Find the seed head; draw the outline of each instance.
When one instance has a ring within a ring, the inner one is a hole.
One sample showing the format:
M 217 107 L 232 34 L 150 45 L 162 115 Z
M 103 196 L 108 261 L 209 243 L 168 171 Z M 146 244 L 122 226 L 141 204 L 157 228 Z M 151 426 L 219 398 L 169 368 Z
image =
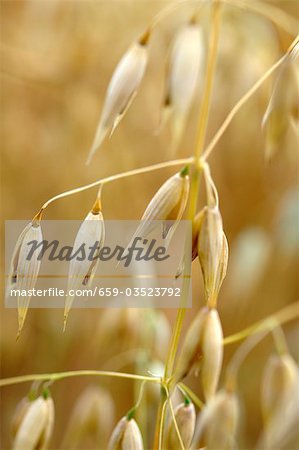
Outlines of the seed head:
M 175 373 L 176 379 L 179 381 L 185 377 L 194 369 L 198 372 L 199 364 L 202 358 L 202 350 L 201 346 L 203 329 L 206 315 L 208 311 L 207 308 L 202 308 L 197 314 L 195 318 L 189 327 L 182 346 L 181 352 L 180 352 Z
M 201 378 L 203 390 L 206 400 L 210 400 L 214 395 L 217 389 L 219 379 L 221 371 L 223 355 L 223 334 L 220 319 L 217 310 L 211 308 L 208 312 L 205 318 L 204 326 L 202 334 L 202 340 L 201 344 L 203 356 L 201 370 Z
M 138 90 L 145 72 L 148 56 L 147 42 L 149 37 L 149 33 L 143 35 L 139 41 L 133 44 L 120 60 L 113 74 L 107 90 L 102 113 L 93 143 L 86 163 L 89 164 L 96 151 L 101 145 L 107 135 L 111 136 L 121 120 L 130 106 Z
M 118 423 L 115 428 L 110 439 L 108 446 L 108 450 L 143 450 L 143 443 L 141 434 L 137 424 L 134 419 L 128 419 L 127 417 L 123 417 Z
M 79 229 L 73 246 L 74 252 L 84 244 L 87 248 L 94 246 L 98 241 L 98 246 L 91 262 L 87 257 L 82 260 L 78 260 L 77 258 L 72 259 L 70 263 L 68 284 L 64 315 L 64 330 L 65 330 L 67 319 L 74 297 L 68 294 L 71 289 L 75 290 L 81 288 L 81 289 L 90 285 L 95 274 L 99 261 L 98 257 L 100 249 L 103 245 L 105 237 L 105 230 L 103 216 L 97 204 L 90 213 L 89 212 Z
M 22 419 L 16 431 L 13 446 L 13 450 L 43 450 L 47 448 L 52 434 L 54 423 L 54 407 L 53 400 L 49 397 L 46 399 L 42 397 L 38 397 L 37 399 L 31 402 L 24 412 Z
M 11 433 L 13 438 L 15 438 L 17 432 L 20 426 L 20 425 L 24 418 L 31 404 L 31 403 L 28 397 L 24 397 L 18 404 L 14 413 L 11 423 Z
M 33 289 L 37 280 L 41 262 L 38 258 L 38 253 L 34 252 L 30 255 L 31 246 L 29 245 L 31 241 L 37 241 L 37 243 L 42 242 L 43 238 L 40 224 L 37 222 L 30 222 L 25 228 L 20 235 L 14 249 L 9 273 L 7 295 L 10 293 L 10 289 L 25 290 L 27 291 Z M 19 336 L 23 327 L 29 306 L 30 298 L 29 296 L 19 296 L 17 300 L 18 306 L 18 333 L 17 337 Z
M 143 315 L 143 311 L 139 308 L 113 308 L 104 310 L 100 317 L 97 328 L 95 340 L 97 344 L 97 352 L 103 354 L 111 355 L 120 353 L 120 352 L 138 348 L 141 344 L 144 333 L 144 326 L 142 325 Z
M 163 116 L 161 122 L 165 123 L 164 117 L 168 116 L 172 116 L 173 135 L 173 139 L 175 146 L 179 142 L 187 119 L 190 108 L 195 97 L 199 77 L 203 63 L 204 47 L 202 32 L 197 23 L 190 22 L 181 29 L 175 37 L 167 66 L 165 87 Z
M 280 356 L 272 356 L 267 363 L 263 378 L 262 387 L 262 408 L 264 423 L 264 429 L 258 443 L 258 448 L 265 448 L 269 449 L 276 448 L 289 448 L 293 447 L 293 439 L 298 437 L 299 394 L 299 375 L 298 368 L 290 355 L 285 354 Z
M 222 219 L 218 206 L 210 207 L 208 206 L 203 209 L 199 232 L 198 235 L 198 255 L 203 275 L 206 301 L 211 306 L 215 306 L 217 303 L 217 299 L 219 291 L 226 274 L 228 259 L 228 246 L 226 237 L 223 231 Z
M 205 406 L 199 416 L 196 426 L 194 442 L 201 447 L 205 447 L 209 449 L 214 449 L 229 450 L 235 448 L 235 437 L 239 415 L 239 409 L 237 397 L 232 393 L 222 390 L 217 393 Z
M 135 237 L 145 237 L 157 227 L 156 221 L 163 221 L 162 237 L 166 240 L 166 247 L 168 246 L 172 236 L 179 222 L 182 217 L 187 203 L 190 183 L 188 173 L 188 168 L 186 167 L 180 172 L 171 177 L 161 186 L 148 205 L 141 219 L 141 223 L 131 240 L 132 243 Z M 173 223 L 166 222 L 171 220 Z
M 185 449 L 187 450 L 190 448 L 194 432 L 196 419 L 196 415 L 194 405 L 189 402 L 187 403 L 180 403 L 175 410 L 175 416 L 178 427 L 182 440 Z M 181 447 L 179 441 L 177 434 L 175 426 L 172 420 L 168 429 L 166 440 L 166 448 L 169 450 L 176 450 Z
M 297 381 L 297 365 L 289 354 L 285 354 L 281 356 L 272 355 L 269 359 L 266 365 L 263 377 L 262 386 L 262 411 L 265 425 L 278 415 L 281 415 L 282 421 L 285 408 L 293 395 Z
M 64 439 L 63 448 L 77 448 L 80 443 L 87 437 L 91 438 L 95 441 L 104 445 L 108 436 L 111 431 L 114 414 L 114 404 L 109 392 L 99 386 L 89 386 L 81 393 L 77 400 L 73 409 Z
M 271 97 L 262 121 L 262 125 L 265 135 L 265 154 L 267 161 L 270 161 L 277 152 L 282 149 L 285 143 L 285 139 L 292 119 L 292 116 L 298 124 L 299 114 L 298 100 L 299 96 L 298 77 L 298 58 L 298 46 L 295 46 L 289 55 L 287 54 L 278 74 L 273 88 Z
M 143 445 L 142 436 L 137 424 L 134 419 L 132 419 L 128 421 L 128 422 L 124 433 L 122 445 L 122 450 L 143 450 Z
M 192 369 L 197 369 L 201 368 L 201 378 L 204 394 L 208 401 L 212 398 L 216 391 L 221 370 L 223 354 L 223 337 L 221 324 L 217 310 L 206 308 L 202 308 L 199 312 L 189 328 L 184 341 L 179 357 L 175 373 L 177 380 L 180 380 L 190 373 Z

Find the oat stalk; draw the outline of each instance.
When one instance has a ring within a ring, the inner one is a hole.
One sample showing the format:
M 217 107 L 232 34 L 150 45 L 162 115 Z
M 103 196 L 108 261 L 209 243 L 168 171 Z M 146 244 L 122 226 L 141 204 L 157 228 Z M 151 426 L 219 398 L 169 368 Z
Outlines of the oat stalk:
M 203 150 L 205 139 L 209 115 L 209 108 L 212 92 L 213 82 L 217 56 L 217 48 L 220 29 L 220 4 L 214 1 L 212 5 L 212 22 L 210 38 L 209 40 L 210 44 L 207 65 L 204 90 L 204 96 L 200 113 L 197 140 L 194 157 L 195 169 L 195 173 L 191 185 L 190 202 L 188 214 L 188 219 L 192 220 L 195 215 L 196 210 L 199 186 L 200 174 L 202 169 L 201 160 L 201 154 Z M 169 378 L 172 374 L 180 336 L 185 315 L 186 309 L 182 306 L 178 311 L 177 316 L 165 369 L 165 378 Z M 190 286 L 188 284 L 184 290 L 185 283 L 183 287 L 182 297 L 188 295 L 187 288 Z
M 25 382 L 38 381 L 49 381 L 54 382 L 62 379 L 80 376 L 100 376 L 107 377 L 124 378 L 128 379 L 146 381 L 161 384 L 161 379 L 156 377 L 145 376 L 133 374 L 118 372 L 105 371 L 87 370 L 79 370 L 77 371 L 71 371 L 54 373 L 42 374 L 36 374 L 19 376 L 15 377 L 7 378 L 0 380 L 0 387 L 12 385 L 21 383 Z

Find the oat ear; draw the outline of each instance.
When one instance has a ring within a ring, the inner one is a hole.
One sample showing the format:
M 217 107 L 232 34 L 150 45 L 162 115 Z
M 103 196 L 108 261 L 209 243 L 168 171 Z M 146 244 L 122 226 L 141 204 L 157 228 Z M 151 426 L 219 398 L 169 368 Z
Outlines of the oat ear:
M 196 418 L 196 414 L 194 405 L 190 401 L 186 401 L 176 407 L 175 412 L 175 416 L 178 428 L 180 432 L 181 438 L 185 448 L 189 450 L 193 437 L 195 428 Z M 178 439 L 177 432 L 172 419 L 167 430 L 166 441 L 166 446 L 167 450 L 175 450 L 181 447 Z
M 89 212 L 79 228 L 74 244 L 73 248 L 78 248 L 83 244 L 87 245 L 87 247 L 92 246 L 97 242 L 100 244 L 94 257 L 95 259 L 98 255 L 100 250 L 104 243 L 105 237 L 105 226 L 103 216 L 101 210 L 100 193 L 91 211 Z M 69 295 L 70 290 L 82 289 L 84 287 L 90 285 L 95 274 L 99 262 L 98 258 L 90 262 L 86 257 L 82 262 L 75 259 L 70 260 L 67 292 L 65 302 L 63 326 L 63 332 L 65 331 L 69 313 L 75 298 Z
M 147 42 L 151 32 L 145 32 L 143 36 L 128 49 L 119 62 L 113 74 L 108 86 L 100 119 L 96 134 L 88 156 L 86 164 L 89 164 L 96 151 L 102 144 L 108 135 L 111 136 L 130 106 L 139 88 L 147 66 L 148 56 Z

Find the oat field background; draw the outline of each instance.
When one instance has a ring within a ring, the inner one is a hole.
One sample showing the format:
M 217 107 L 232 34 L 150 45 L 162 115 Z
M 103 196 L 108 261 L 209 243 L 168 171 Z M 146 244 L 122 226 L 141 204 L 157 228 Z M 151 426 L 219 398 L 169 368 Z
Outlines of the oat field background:
M 149 63 L 136 98 L 110 140 L 106 140 L 87 168 L 85 163 L 95 132 L 108 83 L 118 61 L 156 15 L 171 2 L 161 1 L 25 1 L 1 1 L 1 130 L 2 244 L 4 241 L 4 219 L 31 219 L 45 201 L 56 194 L 110 175 L 172 159 L 171 148 L 171 131 L 168 124 L 156 135 L 160 115 L 167 53 L 173 36 L 192 14 L 195 2 L 187 2 L 167 15 L 153 33 L 149 46 Z M 221 213 L 230 251 L 227 276 L 220 292 L 218 305 L 224 336 L 229 336 L 299 300 L 299 237 L 298 134 L 291 129 L 284 144 L 269 162 L 265 161 L 265 138 L 260 124 L 268 103 L 275 78 L 271 76 L 242 108 L 219 142 L 209 160 L 212 173 L 220 198 Z M 147 374 L 146 364 L 154 365 L 165 361 L 176 310 L 163 311 L 168 323 L 140 310 L 107 320 L 103 310 L 74 309 L 66 331 L 62 334 L 63 319 L 61 310 L 30 310 L 20 339 L 16 343 L 17 311 L 4 308 L 2 301 L 1 310 L 1 378 L 21 375 L 86 369 L 118 371 Z M 223 4 L 217 62 L 206 138 L 209 142 L 231 109 L 242 96 L 288 48 L 295 36 L 256 13 Z M 51 389 L 55 405 L 55 426 L 49 449 L 72 448 L 63 444 L 74 405 L 85 388 L 99 384 L 109 395 L 108 400 L 102 394 L 103 416 L 75 448 L 83 449 L 106 449 L 109 436 L 116 423 L 136 402 L 140 385 L 128 379 L 77 377 L 55 382 Z M 260 398 L 262 374 L 268 357 L 274 352 L 273 339 L 269 333 L 249 355 L 240 368 L 238 391 L 240 406 L 237 448 L 254 449 L 263 430 Z M 101 203 L 105 219 L 139 219 L 150 200 L 164 181 L 176 172 L 176 168 L 165 169 L 117 181 L 106 187 Z M 84 219 L 94 200 L 95 190 L 89 190 L 53 203 L 45 213 L 47 219 Z M 28 383 L 1 387 L 1 450 L 11 448 L 11 420 L 17 404 L 28 392 Z M 184 158 L 193 155 L 200 107 L 204 93 L 198 89 L 175 158 Z M 147 448 L 151 448 L 159 399 L 158 391 L 147 389 L 146 405 L 136 416 Z M 183 328 L 184 336 L 196 312 L 204 305 L 203 282 L 198 260 L 193 262 L 193 308 L 187 312 Z M 295 361 L 299 360 L 299 328 L 297 319 L 282 326 L 290 353 Z M 298 22 L 298 3 L 288 0 L 258 3 L 273 6 Z M 240 342 L 225 347 L 220 387 L 224 381 L 225 369 Z M 210 27 L 208 8 L 204 5 L 200 21 L 206 46 Z M 198 377 L 192 374 L 186 379 L 189 387 L 202 399 L 202 390 Z M 144 340 L 142 324 L 152 322 L 154 331 L 149 343 Z M 292 435 L 282 448 L 295 450 L 298 437 Z M 4 282 L 4 243 L 1 262 L 2 286 Z M 202 190 L 199 195 L 199 209 L 206 203 Z M 111 420 L 107 417 L 110 406 L 113 410 Z

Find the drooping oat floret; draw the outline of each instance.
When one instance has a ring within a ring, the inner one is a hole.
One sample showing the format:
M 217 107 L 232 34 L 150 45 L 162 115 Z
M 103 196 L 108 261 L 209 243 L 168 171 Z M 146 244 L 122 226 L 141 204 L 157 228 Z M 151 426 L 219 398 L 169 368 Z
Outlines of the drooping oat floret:
M 107 91 L 101 116 L 94 140 L 86 163 L 89 164 L 97 149 L 100 147 L 107 135 L 111 136 L 128 109 L 136 95 L 144 75 L 147 64 L 148 56 L 148 50 L 147 46 L 150 33 L 147 31 L 137 42 L 133 44 L 120 60 L 113 74 L 110 82 Z
M 196 414 L 194 405 L 189 401 L 187 401 L 178 405 L 175 410 L 175 416 L 178 428 L 179 429 L 182 441 L 186 450 L 190 448 L 194 432 L 196 420 Z M 166 446 L 167 450 L 176 450 L 180 447 L 180 443 L 178 438 L 177 433 L 173 420 L 172 420 L 169 425 L 166 437 Z
M 210 400 L 216 392 L 222 366 L 223 352 L 223 336 L 221 323 L 218 313 L 216 309 L 210 309 L 205 307 L 200 310 L 195 318 L 192 322 L 186 334 L 178 360 L 175 372 L 175 377 L 178 381 L 185 377 L 193 370 L 200 371 L 201 380 L 204 394 L 206 399 Z
M 15 450 L 44 450 L 48 448 L 49 442 L 53 431 L 54 421 L 54 404 L 51 397 L 45 398 L 41 396 L 29 403 L 16 430 L 12 448 Z
M 99 260 L 98 256 L 105 239 L 105 229 L 103 217 L 99 200 L 98 199 L 92 210 L 88 214 L 82 223 L 79 229 L 73 247 L 75 253 L 83 244 L 86 248 L 93 247 L 96 243 L 98 244 L 97 249 L 93 257 L 92 261 L 86 256 L 82 259 L 77 257 L 71 260 L 69 270 L 67 291 L 64 314 L 64 331 L 65 329 L 68 315 L 75 297 L 69 293 L 73 294 L 77 289 L 81 289 L 90 286 L 98 265 Z
M 43 239 L 41 227 L 39 222 L 33 221 L 27 225 L 20 235 L 15 246 L 12 257 L 8 281 L 7 294 L 9 297 L 11 289 L 27 292 L 35 287 L 39 272 L 41 262 L 38 251 L 32 252 L 31 242 L 41 243 Z M 30 296 L 19 295 L 17 300 L 18 308 L 18 336 L 19 336 L 23 327 L 27 313 L 30 301 Z
M 142 436 L 136 421 L 132 418 L 123 417 L 118 423 L 115 428 L 111 436 L 108 447 L 108 450 L 143 450 L 143 445 Z

